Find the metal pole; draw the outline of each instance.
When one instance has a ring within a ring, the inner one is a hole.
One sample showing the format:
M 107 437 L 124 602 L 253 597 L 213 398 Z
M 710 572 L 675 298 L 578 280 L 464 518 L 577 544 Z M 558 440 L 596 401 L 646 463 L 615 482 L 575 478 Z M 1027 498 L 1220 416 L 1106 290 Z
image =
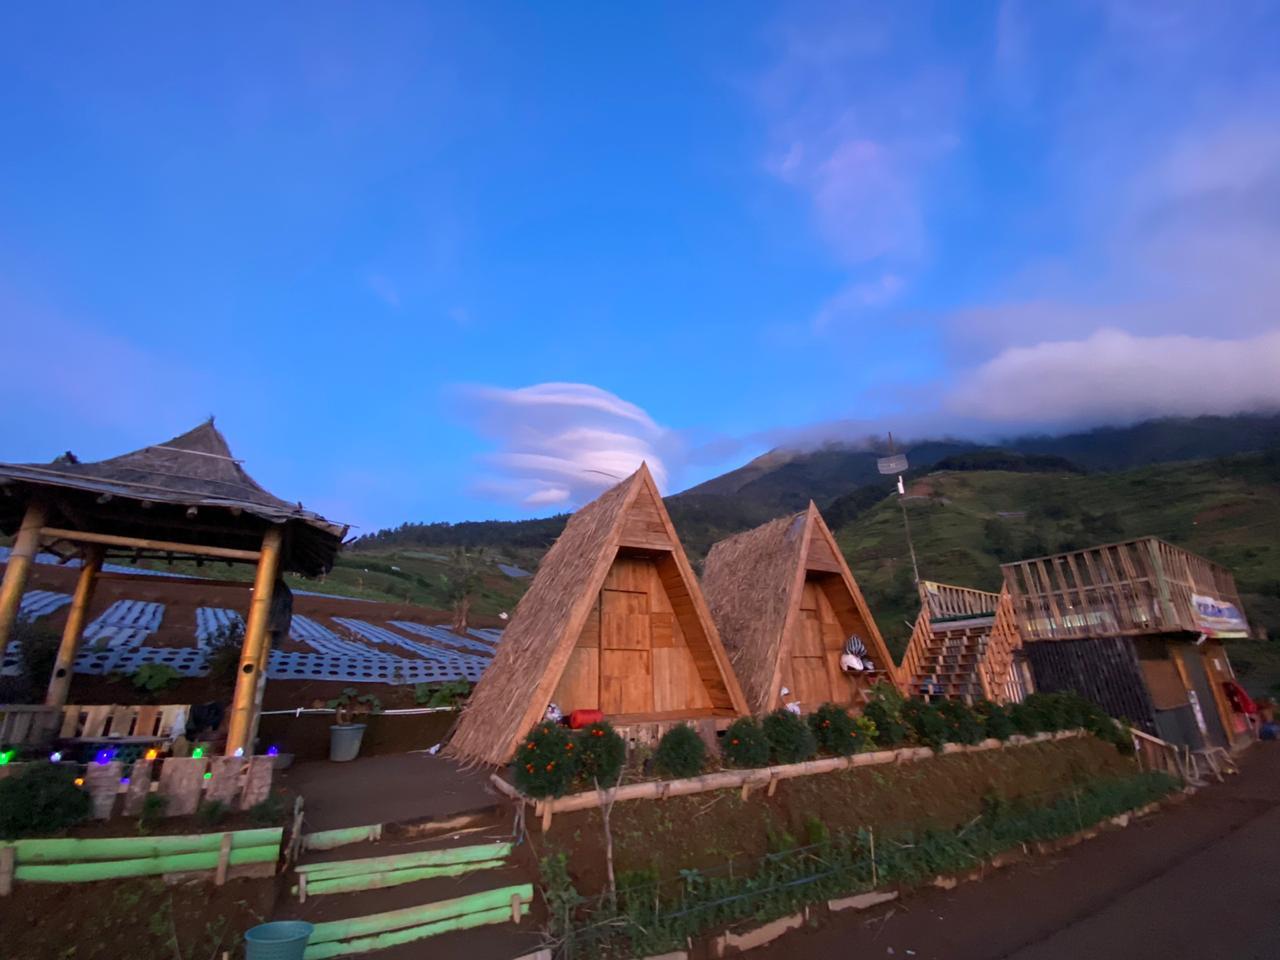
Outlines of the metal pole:
M 903 481 L 900 475 L 898 481 L 903 492 L 900 491 L 899 502 L 903 517 L 905 530 L 912 563 L 914 583 L 918 586 L 920 582 L 917 559 L 913 543 L 908 516 L 905 506 L 905 488 L 901 487 Z

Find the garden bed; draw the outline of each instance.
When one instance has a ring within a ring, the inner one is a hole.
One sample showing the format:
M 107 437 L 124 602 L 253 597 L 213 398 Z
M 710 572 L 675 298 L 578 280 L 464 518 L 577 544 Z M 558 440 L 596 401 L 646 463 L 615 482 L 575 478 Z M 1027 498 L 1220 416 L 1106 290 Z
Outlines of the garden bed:
M 833 834 L 868 828 L 888 833 L 925 827 L 949 830 L 982 814 L 987 803 L 1055 799 L 1098 781 L 1136 774 L 1136 765 L 1110 745 L 1091 737 L 1044 740 L 1009 748 L 947 753 L 909 762 L 854 766 L 822 775 L 780 780 L 771 796 L 765 789 L 744 798 L 739 787 L 651 802 L 618 804 L 611 815 L 616 873 L 646 872 L 668 880 L 688 869 L 731 869 L 735 861 L 745 865 L 770 852 L 805 843 L 812 832 L 824 830 Z M 593 808 L 560 814 L 545 833 L 531 823 L 531 838 L 540 853 L 563 853 L 574 884 L 582 893 L 599 893 L 605 886 L 604 836 L 600 811 Z

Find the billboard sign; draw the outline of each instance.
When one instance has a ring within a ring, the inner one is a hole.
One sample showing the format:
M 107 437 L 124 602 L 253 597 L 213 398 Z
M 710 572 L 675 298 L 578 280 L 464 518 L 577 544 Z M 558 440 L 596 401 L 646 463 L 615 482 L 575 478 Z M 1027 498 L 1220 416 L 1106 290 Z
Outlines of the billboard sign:
M 1204 595 L 1192 594 L 1192 604 L 1197 625 L 1202 632 L 1210 636 L 1229 636 L 1242 637 L 1248 635 L 1248 624 L 1242 612 L 1233 604 Z

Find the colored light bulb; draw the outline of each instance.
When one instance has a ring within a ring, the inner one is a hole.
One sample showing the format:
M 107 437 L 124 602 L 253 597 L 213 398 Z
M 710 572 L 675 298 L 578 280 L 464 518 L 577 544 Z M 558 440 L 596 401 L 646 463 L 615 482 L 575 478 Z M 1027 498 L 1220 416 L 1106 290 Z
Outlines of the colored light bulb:
M 15 753 L 13 750 L 7 750 L 5 751 L 0 751 L 0 765 L 5 765 L 10 763 Z
M 155 760 L 158 756 L 158 750 L 154 748 L 146 750 L 145 757 L 146 760 Z
M 271 757 L 275 757 L 279 755 L 279 748 L 273 745 L 268 748 L 267 752 L 267 756 Z
M 202 746 L 198 746 L 193 749 L 192 754 L 192 758 L 197 759 L 202 758 L 204 754 L 204 750 Z
M 213 775 L 212 774 L 211 772 L 205 772 L 203 775 L 203 779 L 207 780 L 211 779 Z
M 49 758 L 51 762 L 56 763 L 60 762 L 62 759 L 62 754 L 60 751 L 56 751 L 51 754 Z

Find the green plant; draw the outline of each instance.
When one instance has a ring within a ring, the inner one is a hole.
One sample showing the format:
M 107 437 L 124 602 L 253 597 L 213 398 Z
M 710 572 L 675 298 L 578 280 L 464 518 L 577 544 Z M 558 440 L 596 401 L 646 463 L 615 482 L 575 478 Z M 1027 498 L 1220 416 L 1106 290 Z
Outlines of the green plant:
M 352 718 L 356 716 L 381 713 L 383 709 L 379 698 L 374 694 L 361 694 L 353 687 L 347 687 L 342 690 L 339 697 L 327 701 L 327 705 L 336 711 L 335 724 L 346 724 L 352 722 Z
M 746 717 L 737 720 L 726 729 L 721 746 L 722 756 L 727 764 L 734 767 L 747 768 L 766 766 L 769 762 L 770 744 L 761 726 L 754 718 Z
M 160 819 L 162 819 L 168 806 L 169 797 L 154 793 L 148 793 L 143 801 L 138 822 L 138 830 L 140 834 L 146 835 L 152 831 Z
M 844 756 L 857 752 L 857 734 L 853 718 L 845 708 L 833 703 L 825 703 L 808 716 L 807 720 L 818 748 L 823 753 Z
M 75 784 L 76 771 L 68 765 L 40 763 L 26 765 L 25 770 L 0 780 L 0 838 L 11 839 L 24 836 L 57 833 L 84 820 L 90 812 L 90 797 Z
M 583 727 L 577 733 L 572 744 L 576 752 L 578 772 L 588 782 L 609 786 L 617 782 L 626 757 L 626 744 L 608 722 L 600 721 Z
M 432 708 L 449 707 L 458 707 L 471 693 L 471 684 L 465 680 L 454 680 L 439 684 L 419 683 L 414 686 L 414 697 L 415 703 Z
M 273 792 L 258 803 L 249 808 L 248 813 L 251 820 L 256 826 L 274 826 L 283 822 L 286 814 L 286 804 L 283 796 L 278 792 Z
M 207 657 L 206 662 L 211 680 L 220 686 L 234 686 L 243 650 L 244 626 L 241 622 L 236 621 L 219 627 L 206 641 Z
M 869 700 L 862 714 L 876 726 L 876 743 L 881 746 L 894 747 L 906 741 L 908 734 L 908 729 L 902 718 L 905 699 L 897 688 L 886 682 L 879 682 L 868 693 Z
M 980 742 L 984 737 L 984 728 L 982 720 L 974 710 L 961 701 L 950 700 L 939 703 L 938 710 L 946 726 L 946 738 L 948 742 L 972 745 Z
M 667 731 L 660 740 L 653 760 L 659 772 L 674 778 L 692 777 L 700 773 L 705 763 L 707 750 L 705 742 L 692 728 L 685 724 L 678 724 Z
M 798 763 L 812 758 L 817 753 L 817 744 L 813 732 L 802 717 L 785 709 L 780 709 L 768 715 L 763 720 L 762 727 L 770 745 L 770 757 L 772 762 L 782 764 Z
M 30 620 L 19 619 L 13 624 L 10 635 L 10 642 L 17 645 L 19 660 L 17 676 L 0 676 L 0 703 L 41 703 L 52 675 L 60 640 L 58 633 Z
M 512 768 L 514 781 L 519 789 L 527 795 L 534 797 L 561 796 L 573 782 L 577 769 L 577 757 L 574 743 L 563 727 L 550 721 L 545 721 L 533 727 L 518 747 Z
M 916 743 L 938 750 L 947 740 L 947 724 L 937 706 L 920 700 L 913 699 L 905 702 L 902 709 L 902 718 Z
M 974 710 L 983 725 L 983 731 L 986 737 L 1006 741 L 1016 732 L 1009 708 L 991 701 L 983 700 L 975 704 Z
M 211 828 L 215 827 L 223 821 L 230 812 L 226 803 L 220 800 L 205 800 L 199 806 L 196 813 L 197 819 L 204 825 Z
M 165 664 L 153 663 L 147 663 L 142 665 L 132 674 L 130 679 L 135 689 L 147 695 L 156 694 L 171 686 L 179 680 L 181 675 L 172 667 Z

